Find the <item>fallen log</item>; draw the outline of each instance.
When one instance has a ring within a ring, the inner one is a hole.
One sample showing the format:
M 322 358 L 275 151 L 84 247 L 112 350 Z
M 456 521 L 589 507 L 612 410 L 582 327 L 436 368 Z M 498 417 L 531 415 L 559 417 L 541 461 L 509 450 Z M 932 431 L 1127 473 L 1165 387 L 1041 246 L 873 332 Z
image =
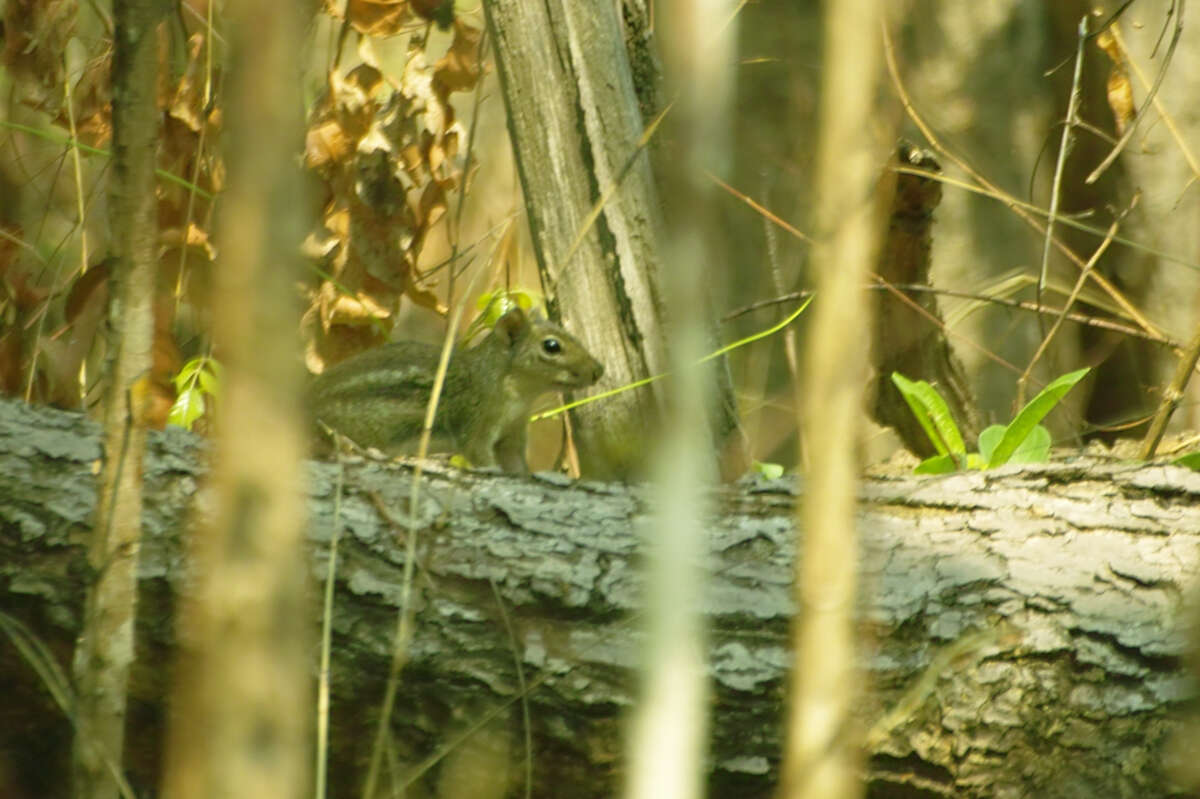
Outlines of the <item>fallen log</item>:
M 860 518 L 863 699 L 859 719 L 871 742 L 863 771 L 872 797 L 1137 797 L 1187 795 L 1168 761 L 1190 758 L 1182 735 L 1194 690 L 1183 662 L 1188 639 L 1180 615 L 1200 558 L 1200 475 L 1177 467 L 1078 456 L 1047 464 L 937 477 L 879 476 L 862 481 Z M 620 784 L 624 717 L 637 698 L 641 540 L 651 535 L 648 487 L 472 473 L 432 464 L 422 482 L 423 501 L 413 526 L 408 520 L 410 466 L 361 458 L 310 465 L 311 569 L 314 586 L 325 580 L 335 515 L 340 527 L 333 629 L 330 796 L 359 795 L 390 662 L 401 592 L 406 535 L 416 535 L 415 631 L 393 714 L 385 792 L 413 782 L 421 795 L 461 795 L 473 769 L 500 795 L 519 795 L 530 778 L 534 796 L 610 797 Z M 69 663 L 88 575 L 84 553 L 95 500 L 95 464 L 102 455 L 98 427 L 80 415 L 0 400 L 0 619 L 0 683 L 10 687 L 0 717 L 0 795 L 65 797 L 71 726 L 31 662 Z M 796 485 L 758 480 L 713 489 L 706 594 L 712 688 L 710 796 L 768 797 L 774 789 L 789 655 Z M 204 446 L 198 437 L 176 430 L 151 436 L 146 465 L 146 515 L 127 770 L 135 786 L 156 787 L 174 650 L 172 619 L 188 577 L 184 540 L 191 514 L 204 512 Z M 320 602 L 313 601 L 313 626 L 320 624 Z

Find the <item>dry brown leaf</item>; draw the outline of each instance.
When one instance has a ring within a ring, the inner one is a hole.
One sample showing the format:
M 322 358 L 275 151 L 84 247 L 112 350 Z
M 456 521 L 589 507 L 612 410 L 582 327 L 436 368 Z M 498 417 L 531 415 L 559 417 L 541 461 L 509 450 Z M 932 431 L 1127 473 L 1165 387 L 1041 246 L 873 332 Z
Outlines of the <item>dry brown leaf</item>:
M 207 260 L 212 261 L 216 256 L 207 232 L 192 222 L 186 226 L 186 232 L 180 227 L 166 228 L 160 231 L 160 246 L 166 248 L 178 248 L 182 246 L 197 248 L 203 252 Z
M 481 31 L 456 23 L 454 39 L 445 55 L 432 67 L 424 56 L 424 39 L 412 37 L 403 71 L 395 82 L 385 79 L 370 38 L 361 39 L 357 51 L 362 63 L 342 76 L 337 70 L 330 74 L 326 94 L 311 113 L 306 144 L 306 162 L 323 180 L 327 193 L 321 229 L 310 234 L 306 250 L 332 279 L 312 282 L 304 332 L 309 339 L 305 354 L 311 369 L 343 357 L 344 348 L 376 342 L 375 334 L 364 336 L 354 329 L 389 330 L 402 297 L 443 313 L 436 295 L 421 283 L 417 267 L 425 238 L 446 214 L 450 192 L 460 185 L 462 165 L 456 162 L 463 134 L 448 99 L 450 93 L 475 86 L 479 78 L 478 52 Z M 346 13 L 358 30 L 378 28 L 390 36 L 400 15 L 398 3 L 356 3 L 352 0 Z
M 343 79 L 337 80 L 337 72 L 331 73 L 337 82 L 335 94 L 341 102 L 350 104 L 354 101 L 345 95 L 351 92 L 357 93 L 359 106 L 365 104 L 384 84 L 383 76 L 379 69 L 368 64 L 362 64 L 349 71 Z
M 423 229 L 427 230 L 433 227 L 445 213 L 447 209 L 447 202 L 445 192 L 440 183 L 433 181 L 427 185 L 421 197 L 420 214 Z
M 347 135 L 340 122 L 336 120 L 328 120 L 309 128 L 306 135 L 305 154 L 305 163 L 310 168 L 319 170 L 331 164 L 345 160 L 354 149 L 356 142 Z
M 202 59 L 205 39 L 204 35 L 198 32 L 192 35 L 188 40 L 189 60 L 167 110 L 169 115 L 183 123 L 194 132 L 199 132 L 205 122 L 205 67 Z
M 72 90 L 72 100 L 75 112 L 75 124 L 77 137 L 81 142 L 96 147 L 105 147 L 112 137 L 111 104 L 111 52 L 106 52 L 90 59 Z M 64 107 L 53 122 L 64 129 L 70 130 L 70 122 Z
M 1115 129 L 1118 136 L 1123 135 L 1128 125 L 1133 119 L 1136 113 L 1132 86 L 1121 50 L 1114 36 L 1105 29 L 1097 38 L 1097 44 L 1109 57 L 1112 63 L 1107 80 L 1106 92 L 1109 106 L 1113 113 Z
M 346 17 L 354 29 L 363 35 L 384 38 L 402 33 L 404 24 L 410 17 L 408 0 L 347 0 L 346 9 Z
M 50 111 L 55 116 L 60 109 L 63 96 L 62 86 L 64 75 L 63 55 L 68 41 L 73 34 L 77 13 L 77 2 L 73 0 L 8 0 L 4 8 L 3 29 L 4 47 L 2 57 L 15 91 L 16 99 L 29 106 Z
M 411 0 L 412 10 L 423 19 L 436 22 L 441 30 L 447 30 L 455 20 L 454 9 L 454 0 Z
M 343 77 L 337 70 L 331 71 L 328 77 L 326 93 L 313 111 L 306 137 L 305 159 L 308 166 L 326 174 L 328 169 L 348 161 L 356 150 L 359 140 L 367 134 L 379 110 L 379 104 L 375 97 L 376 92 L 385 85 L 382 74 L 375 68 L 364 64 L 356 67 Z
M 382 307 L 369 296 L 361 293 L 353 297 L 342 294 L 333 294 L 330 306 L 327 310 L 327 325 L 364 325 L 371 324 L 377 321 L 388 321 L 391 315 L 389 309 Z
M 326 229 L 331 233 L 344 240 L 349 234 L 350 228 L 350 216 L 349 212 L 346 208 L 339 206 L 335 207 L 331 206 L 324 219 Z
M 433 311 L 438 314 L 444 316 L 448 314 L 448 308 L 443 304 L 435 293 L 426 289 L 422 288 L 415 284 L 410 284 L 405 290 L 404 295 L 417 305 Z
M 105 305 L 107 301 L 110 272 L 109 260 L 104 260 L 88 269 L 84 274 L 77 277 L 72 284 L 67 296 L 64 309 L 65 320 L 69 323 L 73 323 L 87 310 L 98 305 Z
M 387 340 L 386 333 L 372 326 L 336 326 L 327 330 L 319 330 L 319 336 L 315 320 L 317 313 L 311 308 L 302 321 L 302 330 L 306 337 L 305 362 L 310 372 L 319 373 L 328 367 L 364 350 L 380 345 Z
M 144 398 L 145 402 L 141 409 L 143 422 L 156 429 L 165 428 L 170 409 L 176 398 L 172 378 L 182 366 L 183 360 L 174 335 L 175 304 L 169 292 L 160 290 L 154 304 L 154 327 L 151 351 L 151 367 L 148 377 L 147 394 Z
M 451 45 L 443 57 L 435 63 L 434 81 L 446 93 L 469 90 L 475 87 L 482 73 L 479 52 L 482 31 L 457 19 L 454 23 L 454 35 Z

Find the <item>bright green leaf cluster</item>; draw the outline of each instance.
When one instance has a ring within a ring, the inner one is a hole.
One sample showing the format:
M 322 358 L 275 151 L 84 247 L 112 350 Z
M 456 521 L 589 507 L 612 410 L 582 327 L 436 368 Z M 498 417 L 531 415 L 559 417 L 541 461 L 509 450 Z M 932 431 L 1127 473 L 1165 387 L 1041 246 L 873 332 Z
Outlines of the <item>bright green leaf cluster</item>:
M 173 380 L 177 396 L 168 415 L 168 423 L 191 430 L 196 421 L 206 413 L 206 396 L 216 398 L 219 394 L 221 377 L 221 365 L 209 356 L 200 356 L 185 363 Z
M 481 312 L 467 329 L 464 340 L 469 342 L 478 335 L 492 328 L 503 315 L 516 306 L 527 312 L 534 308 L 544 309 L 545 298 L 539 293 L 523 289 L 501 289 L 480 294 L 476 300 L 476 308 Z
M 783 476 L 785 469 L 781 464 L 765 462 L 754 461 L 752 465 L 752 470 L 767 480 L 773 480 L 778 479 Z
M 928 382 L 910 380 L 894 371 L 892 379 L 938 453 L 917 465 L 915 472 L 925 474 L 948 473 L 966 468 L 979 469 L 995 468 L 1008 463 L 1034 463 L 1048 461 L 1051 442 L 1050 432 L 1039 423 L 1090 370 L 1085 368 L 1061 376 L 1048 385 L 1022 409 L 1008 425 L 992 425 L 980 433 L 977 453 L 967 453 L 962 437 L 945 401 Z

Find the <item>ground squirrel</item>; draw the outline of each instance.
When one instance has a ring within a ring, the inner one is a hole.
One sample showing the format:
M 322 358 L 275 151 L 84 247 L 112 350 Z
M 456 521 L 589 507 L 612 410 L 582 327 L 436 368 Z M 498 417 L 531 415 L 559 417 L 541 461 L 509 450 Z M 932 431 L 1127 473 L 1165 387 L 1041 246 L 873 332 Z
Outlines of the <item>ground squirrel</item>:
M 603 367 L 575 338 L 556 325 L 515 308 L 504 314 L 484 340 L 471 349 L 455 349 L 449 363 L 433 430 L 430 452 L 460 452 L 474 467 L 499 467 L 509 473 L 528 473 L 525 457 L 527 424 L 535 401 L 548 392 L 591 386 L 602 376 Z M 415 454 L 440 355 L 440 347 L 416 342 L 396 342 L 361 353 L 327 369 L 310 383 L 306 401 L 312 418 L 341 433 L 361 446 L 374 447 L 390 454 Z

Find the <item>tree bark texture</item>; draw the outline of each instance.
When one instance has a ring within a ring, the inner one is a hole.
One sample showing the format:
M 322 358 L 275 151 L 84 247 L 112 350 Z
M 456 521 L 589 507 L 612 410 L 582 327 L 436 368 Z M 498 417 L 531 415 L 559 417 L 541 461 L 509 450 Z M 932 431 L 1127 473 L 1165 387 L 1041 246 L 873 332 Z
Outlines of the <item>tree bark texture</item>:
M 925 380 L 932 384 L 945 400 L 966 441 L 975 441 L 981 429 L 976 403 L 961 364 L 950 343 L 935 293 L 907 291 L 896 286 L 931 284 L 930 273 L 934 213 L 942 197 L 942 184 L 934 179 L 900 172 L 896 177 L 886 238 L 875 272 L 882 286 L 875 298 L 872 351 L 875 374 L 868 392 L 875 422 L 893 428 L 907 449 L 923 458 L 938 454 L 923 428 L 890 378 L 897 371 L 911 380 Z M 941 173 L 941 167 L 932 154 L 902 141 L 894 165 Z
M 643 123 L 614 3 L 531 3 L 520 0 L 489 0 L 484 5 L 506 103 L 509 127 L 541 277 L 572 330 L 606 366 L 601 388 L 621 386 L 668 369 L 661 330 L 662 306 L 657 271 L 661 214 L 647 153 L 637 153 Z M 635 391 L 578 409 L 581 464 L 585 474 L 620 476 L 636 472 L 657 411 L 653 391 Z M 610 195 L 594 221 L 589 216 L 601 198 Z
M 140 519 L 142 511 L 142 465 L 145 441 L 144 413 L 154 325 L 153 306 L 158 256 L 157 206 L 154 173 L 160 120 L 156 100 L 159 54 L 158 24 L 168 6 L 161 0 L 119 0 L 113 5 L 114 47 L 112 66 L 113 174 L 109 186 L 113 265 L 113 278 L 108 313 L 115 346 L 106 354 L 105 445 L 101 494 L 94 517 L 88 562 L 91 570 L 84 621 L 75 650 L 73 668 L 78 692 L 74 765 L 75 795 L 81 799 L 114 799 L 119 793 L 112 766 L 121 762 L 126 722 L 128 677 L 135 658 L 135 628 Z
M 1039 466 L 939 477 L 892 476 L 865 480 L 860 491 L 860 663 L 867 688 L 857 718 L 872 730 L 865 777 L 871 797 L 1153 797 L 1190 795 L 1168 777 L 1171 757 L 1193 694 L 1181 663 L 1187 640 L 1178 616 L 1200 560 L 1200 475 L 1177 468 L 1079 457 Z M 527 685 L 534 796 L 611 797 L 621 769 L 621 739 L 641 646 L 640 537 L 649 513 L 642 489 L 544 476 L 530 480 L 431 467 L 418 520 L 417 626 L 394 715 L 391 784 L 413 779 L 431 795 L 451 795 L 453 761 L 484 738 L 492 742 L 492 782 L 516 796 L 523 778 L 524 736 L 519 685 Z M 708 659 L 713 688 L 709 796 L 769 797 L 778 773 L 792 599 L 795 488 L 786 479 L 713 489 L 705 611 L 710 629 Z M 97 491 L 91 466 L 101 455 L 96 426 L 81 416 L 2 401 L 0 418 L 0 610 L 28 627 L 62 662 L 79 627 L 86 568 L 84 551 Z M 390 657 L 403 566 L 408 467 L 358 460 L 346 465 L 332 671 L 331 796 L 357 795 Z M 191 516 L 208 513 L 201 444 L 190 434 L 174 431 L 149 437 L 138 654 L 132 687 L 129 770 L 136 787 L 155 785 L 164 692 L 171 681 L 172 607 L 189 574 L 179 536 Z M 4 795 L 62 796 L 70 729 L 25 658 L 7 640 L 0 644 L 0 682 L 9 687 L 0 728 Z M 315 577 L 323 575 L 335 504 L 336 464 L 311 464 L 309 563 Z

